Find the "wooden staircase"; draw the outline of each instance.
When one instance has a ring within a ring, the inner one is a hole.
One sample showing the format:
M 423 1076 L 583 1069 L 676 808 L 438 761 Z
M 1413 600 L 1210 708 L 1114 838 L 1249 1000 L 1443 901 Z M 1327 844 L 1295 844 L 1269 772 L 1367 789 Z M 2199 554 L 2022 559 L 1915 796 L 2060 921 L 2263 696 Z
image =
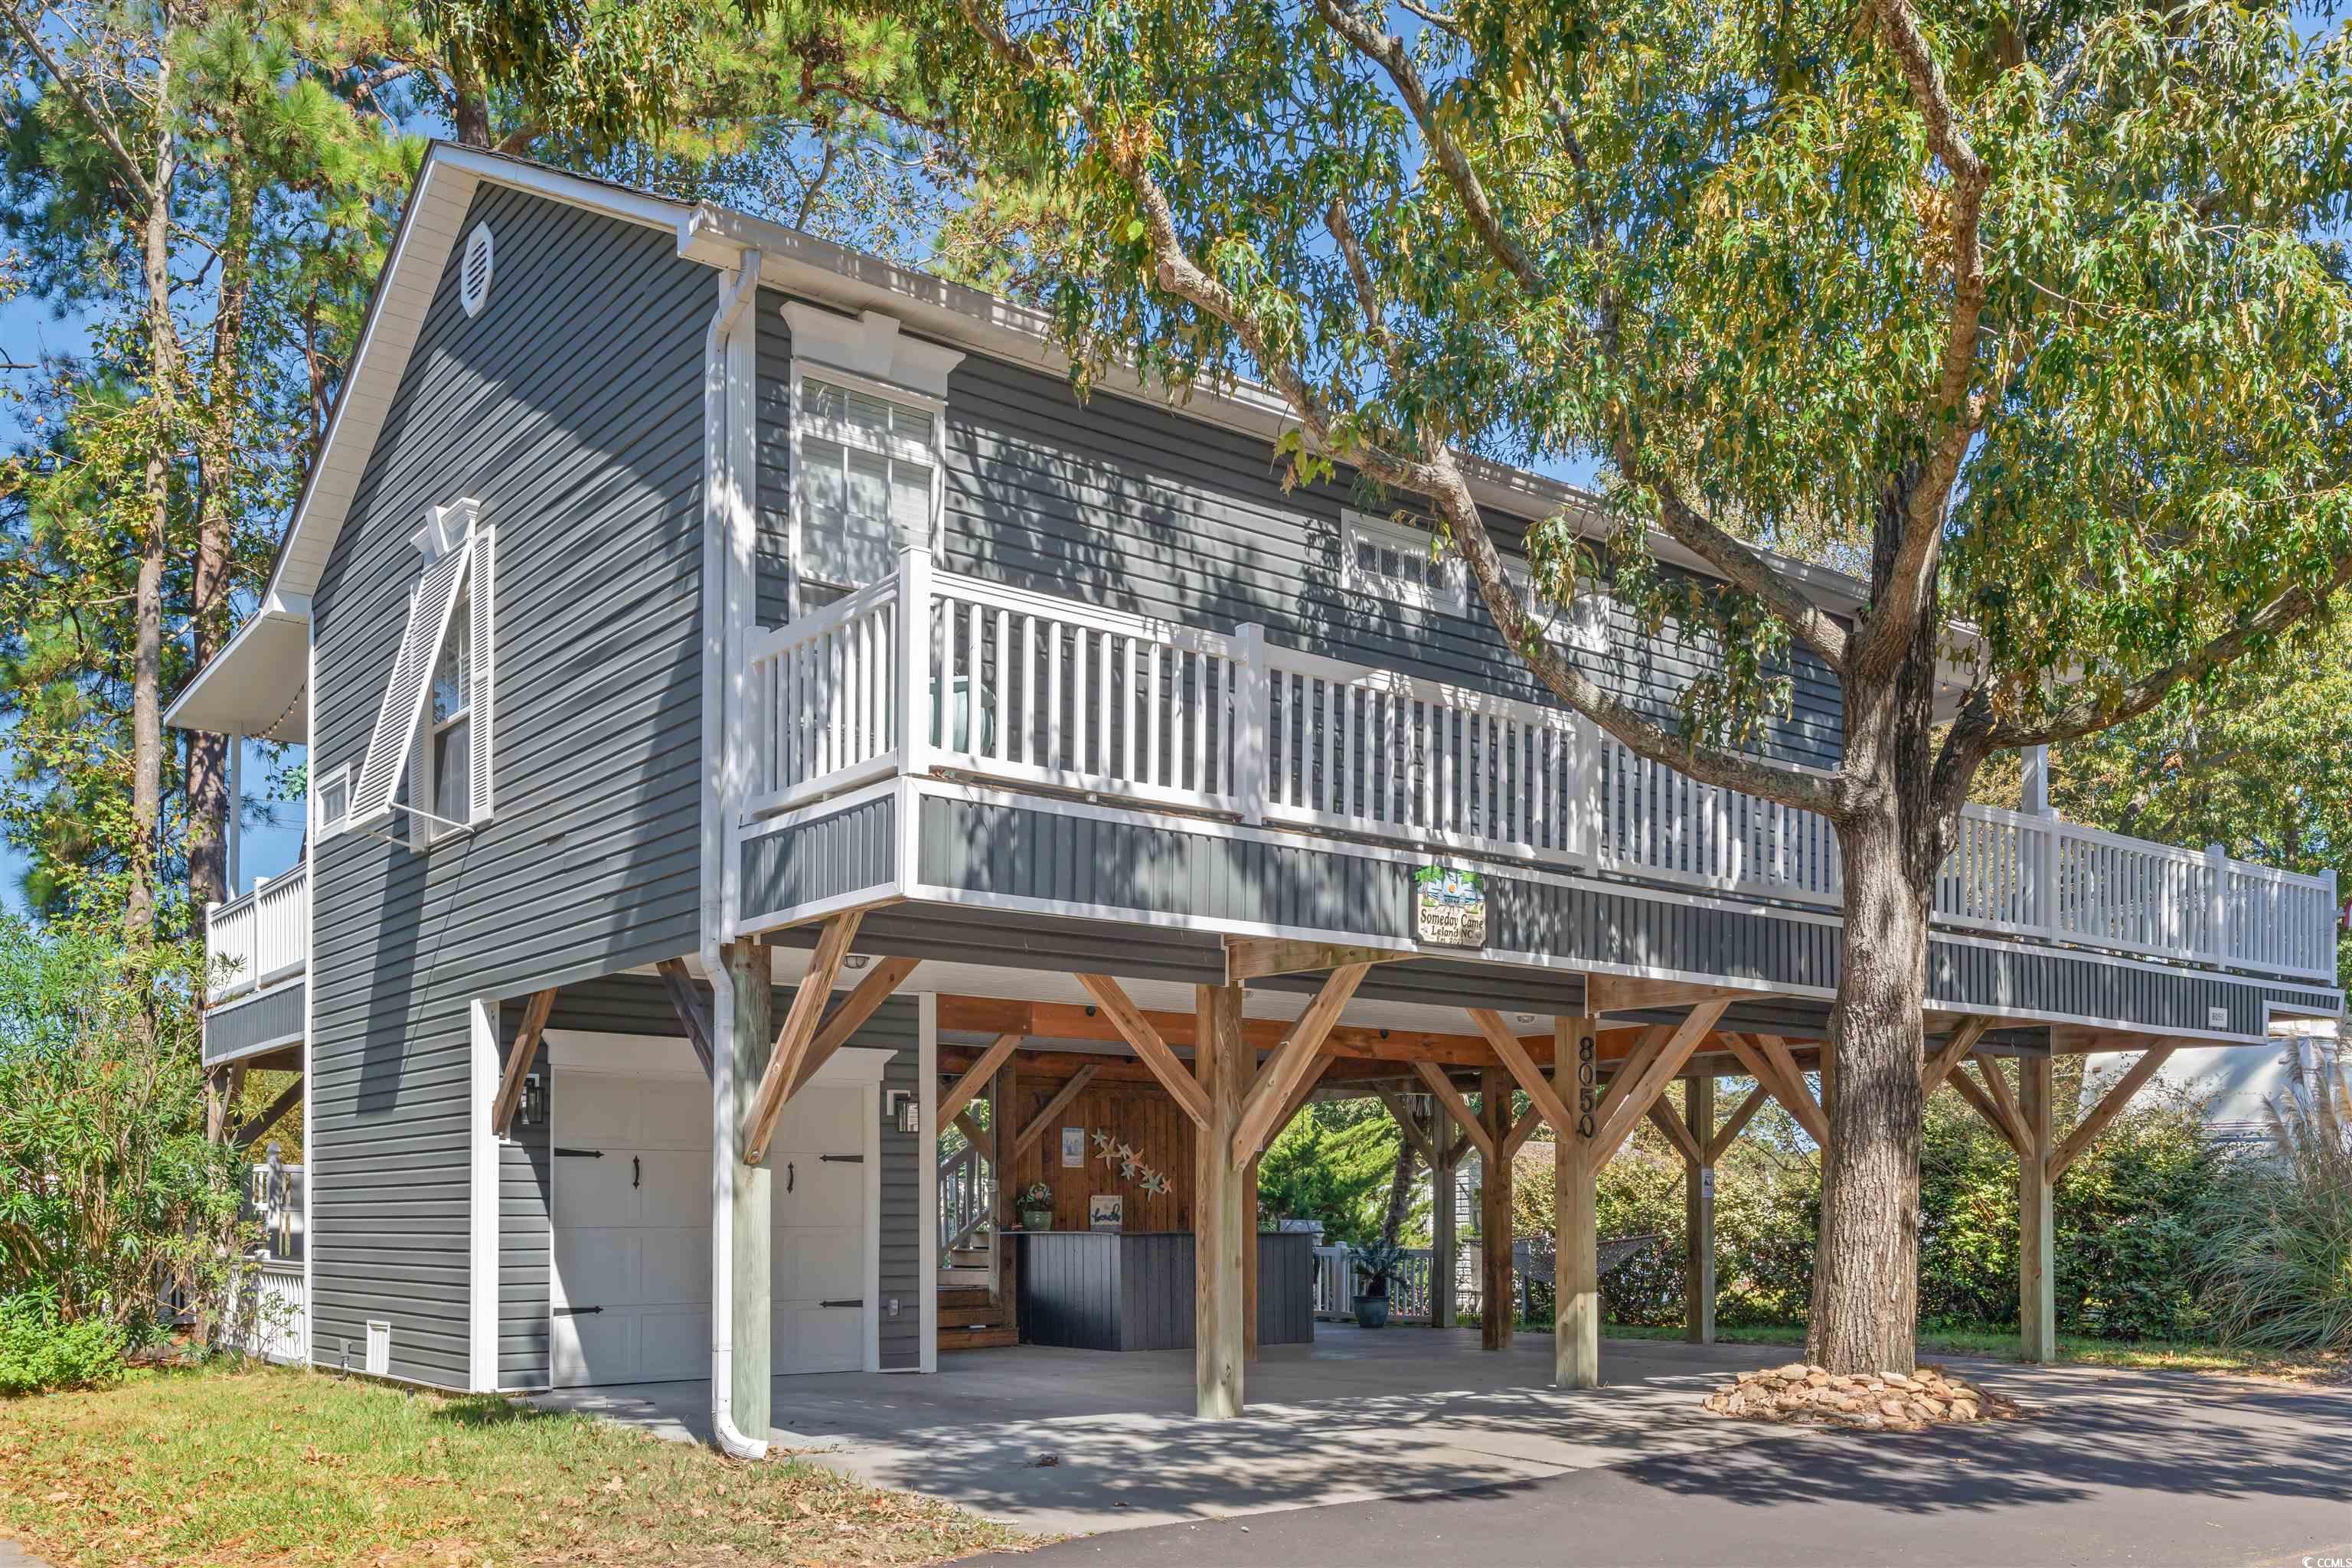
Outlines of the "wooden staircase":
M 941 1353 L 1015 1345 L 1020 1341 L 1012 1304 L 996 1302 L 985 1285 L 942 1285 L 939 1289 L 938 1349 Z

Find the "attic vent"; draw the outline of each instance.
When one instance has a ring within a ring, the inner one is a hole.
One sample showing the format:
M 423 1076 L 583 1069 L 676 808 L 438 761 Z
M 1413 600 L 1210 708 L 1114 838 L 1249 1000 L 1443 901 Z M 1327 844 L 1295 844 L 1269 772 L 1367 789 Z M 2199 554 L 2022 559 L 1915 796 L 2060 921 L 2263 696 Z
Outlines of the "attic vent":
M 487 225 L 478 225 L 467 238 L 462 267 L 461 282 L 461 302 L 468 317 L 478 316 L 487 300 L 494 271 L 493 236 Z

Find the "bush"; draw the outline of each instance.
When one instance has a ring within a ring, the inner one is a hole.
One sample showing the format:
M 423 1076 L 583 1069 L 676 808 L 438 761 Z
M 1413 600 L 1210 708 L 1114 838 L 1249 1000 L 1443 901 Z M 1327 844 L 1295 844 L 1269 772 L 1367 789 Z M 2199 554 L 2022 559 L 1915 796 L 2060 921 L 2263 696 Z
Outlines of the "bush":
M 0 1395 L 9 1396 L 100 1386 L 120 1377 L 128 1346 L 121 1328 L 100 1318 L 69 1322 L 59 1320 L 54 1302 L 40 1294 L 28 1292 L 0 1299 Z
M 202 980 L 190 953 L 168 946 L 139 964 L 125 957 L 119 939 L 0 919 L 0 1300 L 38 1301 L 73 1354 L 107 1343 L 138 1349 L 173 1327 L 173 1300 L 185 1303 L 200 1324 L 219 1320 L 237 1251 L 241 1155 L 205 1138 L 198 1020 L 192 1003 Z M 27 1309 L 16 1308 L 14 1331 L 33 1343 Z M 93 1324 L 104 1332 L 68 1333 Z
M 2231 1161 L 2203 1204 L 2200 1269 L 2206 1305 L 2224 1342 L 2289 1351 L 2352 1351 L 2352 1089 L 2340 1069 L 2322 1076 L 2308 1101 L 2273 1109 L 2273 1148 Z

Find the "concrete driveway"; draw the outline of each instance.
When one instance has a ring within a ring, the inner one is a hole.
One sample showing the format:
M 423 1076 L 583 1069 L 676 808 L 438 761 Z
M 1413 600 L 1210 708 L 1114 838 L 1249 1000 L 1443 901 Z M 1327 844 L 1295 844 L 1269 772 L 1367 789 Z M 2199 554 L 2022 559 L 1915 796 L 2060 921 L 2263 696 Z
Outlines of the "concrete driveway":
M 1777 1363 L 1787 1351 L 1609 1341 L 1602 1360 L 1612 1386 L 1577 1394 L 1549 1389 L 1550 1340 L 1529 1334 L 1502 1355 L 1481 1354 L 1475 1331 L 1319 1326 L 1316 1346 L 1269 1350 L 1249 1371 L 1250 1412 L 1236 1423 L 1192 1420 L 1191 1352 L 1115 1354 L 1023 1348 L 943 1358 L 938 1377 L 797 1377 L 775 1383 L 778 1441 L 864 1479 L 937 1495 L 1041 1533 L 1120 1533 L 1050 1547 L 1019 1563 L 1310 1564 L 1425 1560 L 1515 1563 L 1829 1564 L 2299 1563 L 2303 1556 L 2352 1558 L 2352 1394 L 2176 1374 L 1958 1363 L 2032 1407 L 2032 1420 L 1909 1436 L 1844 1435 L 1727 1421 L 1699 1411 L 1701 1394 L 1739 1367 Z M 707 1418 L 704 1384 L 578 1392 L 548 1399 L 686 1437 Z

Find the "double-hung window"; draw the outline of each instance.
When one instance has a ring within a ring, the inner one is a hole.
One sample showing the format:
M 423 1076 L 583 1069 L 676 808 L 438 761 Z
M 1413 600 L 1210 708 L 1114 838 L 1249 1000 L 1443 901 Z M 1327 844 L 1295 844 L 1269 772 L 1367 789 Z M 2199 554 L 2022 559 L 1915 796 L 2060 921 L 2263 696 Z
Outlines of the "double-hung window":
M 441 837 L 478 825 L 490 816 L 493 589 L 493 537 L 471 500 L 436 509 L 417 540 L 427 559 L 409 592 L 408 613 L 365 755 L 348 786 L 346 826 L 351 831 L 373 828 L 405 810 L 411 845 L 421 848 Z
M 928 544 L 935 511 L 939 470 L 937 442 L 939 410 L 866 388 L 813 366 L 798 376 L 795 423 L 797 570 L 804 588 L 839 592 L 863 586 L 894 572 L 901 541 Z

